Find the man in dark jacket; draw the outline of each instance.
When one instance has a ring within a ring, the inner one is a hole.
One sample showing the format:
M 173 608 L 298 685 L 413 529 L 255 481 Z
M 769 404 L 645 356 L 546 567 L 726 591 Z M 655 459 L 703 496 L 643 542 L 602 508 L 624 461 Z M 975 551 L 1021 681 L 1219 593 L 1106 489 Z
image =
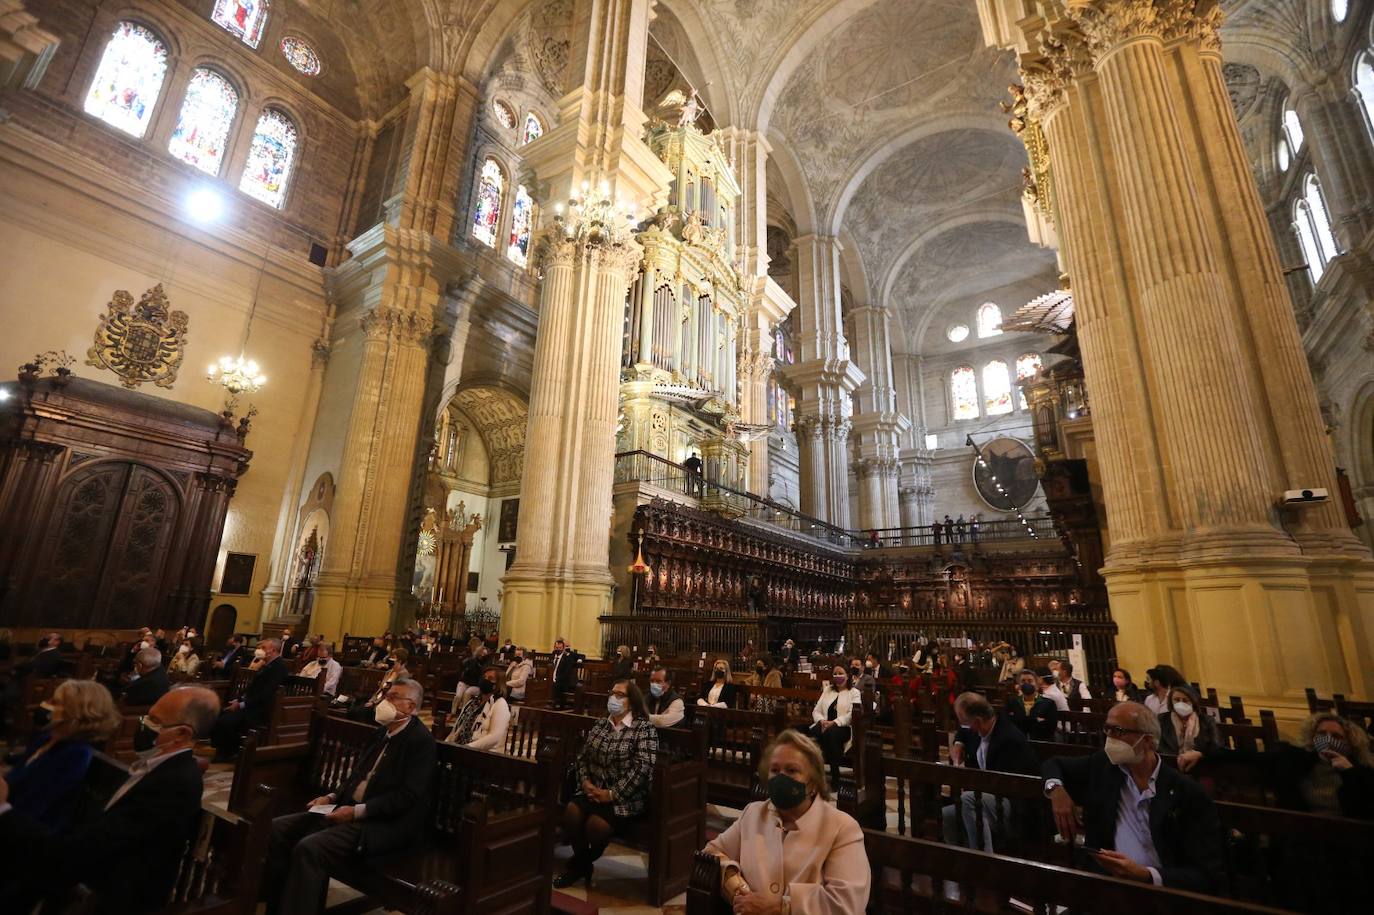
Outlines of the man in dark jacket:
M 186 842 L 193 834 L 202 812 L 202 773 L 191 751 L 197 739 L 208 736 L 220 707 L 215 692 L 199 687 L 184 687 L 167 693 L 147 712 L 134 745 L 153 754 L 136 762 L 102 806 L 61 835 L 9 808 L 7 783 L 0 778 L 0 859 L 19 882 L 24 899 L 59 893 L 79 882 L 95 892 L 97 912 L 126 913 L 160 909 L 167 903 Z M 17 902 L 11 898 L 0 904 L 2 909 Z
M 1040 778 L 1039 762 L 1024 733 L 1004 715 L 998 715 L 989 701 L 979 693 L 965 692 L 956 699 L 954 709 L 960 728 L 951 747 L 950 759 L 953 765 Z M 1014 815 L 1020 814 L 1022 828 L 1032 826 L 1033 810 L 1013 810 L 1011 799 L 964 791 L 959 805 L 964 823 L 964 841 L 970 847 L 994 851 L 994 837 L 1006 834 L 1011 827 Z M 943 809 L 944 840 L 952 845 L 959 841 L 956 805 L 950 804 Z M 980 799 L 984 810 L 984 826 L 981 845 L 978 836 L 976 807 Z
M 59 633 L 53 632 L 46 635 L 40 640 L 37 652 L 29 659 L 16 665 L 15 672 L 17 677 L 32 675 L 39 678 L 52 678 L 57 676 L 61 665 L 60 649 L 62 638 Z
M 1007 717 L 1031 740 L 1046 741 L 1055 741 L 1058 712 L 1056 704 L 1050 699 L 1040 694 L 1040 679 L 1034 670 L 1023 670 L 1018 677 L 1018 695 L 1007 700 L 1003 710 Z
M 418 717 L 424 695 L 418 682 L 403 677 L 393 683 L 376 710 L 377 722 L 383 725 L 337 792 L 314 799 L 307 807 L 329 806 L 329 811 L 292 813 L 274 819 L 269 857 L 268 893 L 281 886 L 280 896 L 268 910 L 289 915 L 321 912 L 329 878 L 356 855 L 380 855 L 407 847 L 424 835 L 424 825 L 431 809 L 432 786 L 436 767 L 436 746 L 431 732 Z
M 1106 748 L 1089 756 L 1048 759 L 1043 766 L 1045 787 L 1060 834 L 1070 841 L 1079 827 L 1074 805 L 1081 806 L 1089 862 L 1109 875 L 1208 894 L 1219 891 L 1224 863 L 1222 833 L 1216 806 L 1196 781 L 1161 763 L 1156 747 L 1159 736 L 1158 718 L 1143 705 L 1125 701 L 1114 706 L 1106 716 Z
M 136 658 L 134 670 L 136 677 L 125 687 L 121 699 L 124 706 L 131 707 L 151 706 L 170 690 L 171 686 L 165 669 L 162 665 L 162 656 L 156 648 L 141 649 Z
M 228 761 L 237 755 L 244 735 L 252 728 L 266 726 L 278 688 L 290 675 L 290 669 L 281 656 L 281 642 L 273 637 L 259 641 L 255 654 L 261 653 L 262 664 L 245 689 L 242 697 L 231 702 L 216 724 L 211 741 L 216 751 L 215 762 Z
M 231 679 L 236 668 L 249 662 L 251 656 L 244 644 L 243 636 L 233 635 L 227 641 L 224 651 L 214 658 L 211 663 L 211 668 L 216 677 Z
M 565 639 L 560 638 L 555 641 L 553 653 L 551 674 L 554 708 L 564 708 L 567 704 L 567 697 L 576 691 L 578 682 L 577 675 L 578 660 L 576 652 L 567 646 Z

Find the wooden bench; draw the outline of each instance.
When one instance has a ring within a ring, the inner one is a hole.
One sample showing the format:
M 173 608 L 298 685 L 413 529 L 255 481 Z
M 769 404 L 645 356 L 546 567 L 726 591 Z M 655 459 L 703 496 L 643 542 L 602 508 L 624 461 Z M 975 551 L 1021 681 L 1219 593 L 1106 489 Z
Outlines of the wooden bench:
M 753 798 L 757 772 L 763 749 L 776 735 L 787 727 L 785 710 L 778 706 L 773 712 L 697 707 L 694 711 L 694 721 L 702 722 L 706 729 L 708 746 L 706 779 L 708 803 L 743 809 Z
M 559 772 L 553 763 L 553 744 L 538 759 L 515 759 L 499 754 L 442 744 L 437 747 L 437 767 L 425 845 L 366 860 L 333 877 L 365 894 L 366 900 L 347 903 L 350 911 L 379 906 L 407 912 L 470 913 L 494 911 L 549 912 Z M 242 815 L 246 785 L 278 783 L 283 799 L 277 812 L 300 809 L 309 799 L 339 788 L 373 738 L 376 727 L 331 716 L 317 715 L 308 742 L 261 748 L 250 744 L 239 757 L 229 810 Z

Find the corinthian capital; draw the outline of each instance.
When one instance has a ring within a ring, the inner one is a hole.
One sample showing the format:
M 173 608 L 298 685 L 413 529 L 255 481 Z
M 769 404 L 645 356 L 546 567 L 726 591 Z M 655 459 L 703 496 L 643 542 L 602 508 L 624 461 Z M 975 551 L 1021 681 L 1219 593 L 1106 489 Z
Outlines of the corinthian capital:
M 1067 7 L 1067 16 L 1079 27 L 1095 60 L 1099 60 L 1121 45 L 1136 39 L 1150 37 L 1163 41 L 1198 40 L 1205 50 L 1219 50 L 1218 32 L 1223 12 L 1216 0 L 1098 0 L 1093 4 Z
M 643 248 L 634 240 L 622 241 L 606 241 L 589 241 L 585 243 L 587 255 L 590 261 L 601 269 L 620 274 L 627 287 L 633 280 L 639 268 L 643 255 Z

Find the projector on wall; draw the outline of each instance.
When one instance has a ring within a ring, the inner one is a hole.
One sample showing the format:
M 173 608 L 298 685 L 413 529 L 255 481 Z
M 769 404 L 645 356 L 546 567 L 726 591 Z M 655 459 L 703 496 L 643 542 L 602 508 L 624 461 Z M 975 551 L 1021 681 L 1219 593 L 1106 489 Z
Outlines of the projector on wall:
M 1328 490 L 1317 488 L 1311 489 L 1293 490 L 1285 491 L 1281 504 L 1291 506 L 1300 506 L 1321 503 L 1329 500 Z

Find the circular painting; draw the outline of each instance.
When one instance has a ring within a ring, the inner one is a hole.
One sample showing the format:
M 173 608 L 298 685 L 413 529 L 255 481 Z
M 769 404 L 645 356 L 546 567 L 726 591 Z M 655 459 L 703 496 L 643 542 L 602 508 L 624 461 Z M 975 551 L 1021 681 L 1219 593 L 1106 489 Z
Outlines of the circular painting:
M 1034 468 L 1034 455 L 1026 444 L 1011 438 L 996 438 L 981 447 L 981 458 L 975 457 L 973 464 L 973 480 L 980 497 L 991 507 L 999 511 L 1012 511 L 1024 507 L 1035 495 L 1039 483 Z

